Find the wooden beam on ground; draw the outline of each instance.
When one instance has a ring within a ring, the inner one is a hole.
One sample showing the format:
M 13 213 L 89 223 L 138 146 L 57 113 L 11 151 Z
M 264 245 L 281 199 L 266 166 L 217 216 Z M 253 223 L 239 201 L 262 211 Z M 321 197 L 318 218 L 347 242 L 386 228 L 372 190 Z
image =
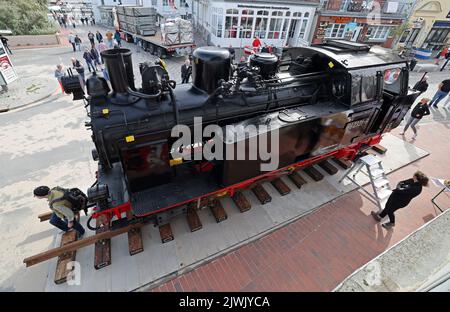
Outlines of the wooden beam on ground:
M 339 159 L 335 158 L 333 158 L 333 161 L 338 164 L 341 168 L 345 169 L 349 169 L 352 165 L 353 164 L 352 161 L 343 159 L 344 158 Z
M 331 164 L 328 160 L 324 160 L 318 163 L 318 165 L 326 172 L 331 175 L 333 175 L 337 173 L 338 171 L 338 169 Z
M 210 207 L 212 213 L 217 223 L 219 223 L 227 219 L 227 215 L 219 199 L 214 199 Z
M 307 181 L 302 177 L 301 177 L 299 173 L 295 171 L 292 172 L 292 173 L 288 175 L 288 176 L 293 183 L 300 189 L 302 186 L 303 185 L 307 183 Z
M 303 169 L 303 171 L 315 181 L 319 181 L 323 179 L 324 177 L 318 170 L 311 165 Z
M 265 204 L 272 201 L 270 200 L 272 199 L 268 192 L 266 191 L 262 185 L 263 184 L 259 184 L 252 188 L 252 190 L 253 192 L 260 202 L 261 204 Z
M 160 235 L 162 243 L 165 243 L 173 240 L 174 238 L 170 224 L 171 223 L 169 223 L 159 226 Z
M 202 224 L 195 208 L 197 205 L 197 203 L 190 203 L 187 209 L 187 220 L 189 227 L 192 233 L 193 232 L 202 229 Z
M 140 228 L 134 228 L 129 231 L 128 232 L 128 244 L 129 252 L 130 256 L 132 256 L 143 251 L 144 250 L 143 245 L 141 230 Z M 133 217 L 131 211 L 127 211 L 127 219 L 129 220 Z
M 378 156 L 378 153 L 371 149 L 369 149 L 365 151 L 366 156 L 367 155 Z
M 50 220 L 52 213 L 53 212 L 45 212 L 47 213 L 43 213 L 39 215 L 38 214 L 38 218 L 40 219 L 40 222 L 44 222 L 45 221 Z
M 54 280 L 55 284 L 61 284 L 67 281 L 67 276 L 73 269 L 70 265 L 68 269 L 68 264 L 73 261 L 75 261 L 76 255 L 76 251 L 71 251 L 59 256 L 58 258 L 55 275 Z M 77 240 L 77 232 L 74 230 L 62 234 L 60 246 L 64 246 Z
M 379 154 L 383 155 L 384 154 L 387 152 L 387 148 L 386 148 L 383 146 L 379 144 L 372 146 L 371 148 L 376 152 Z
M 106 238 L 96 242 L 95 245 L 94 264 L 94 268 L 98 270 L 111 264 L 111 242 L 110 238 Z M 96 231 L 96 234 L 100 234 L 106 232 L 110 230 L 109 224 L 105 224 Z M 96 219 L 98 227 L 101 224 L 100 219 Z
M 242 192 L 236 192 L 232 197 L 233 200 L 236 205 L 240 211 L 242 213 L 247 211 L 251 209 L 251 205 L 250 203 Z
M 82 248 L 93 244 L 98 241 L 105 239 L 111 238 L 127 232 L 133 228 L 139 228 L 146 224 L 143 223 L 136 223 L 120 228 L 104 232 L 78 240 L 60 247 L 49 250 L 27 258 L 23 260 L 27 267 L 31 266 L 58 256 L 71 251 L 77 250 Z
M 283 196 L 289 194 L 291 190 L 290 189 L 281 179 L 282 178 L 277 178 L 273 180 L 272 179 L 271 183 L 280 194 L 281 195 Z

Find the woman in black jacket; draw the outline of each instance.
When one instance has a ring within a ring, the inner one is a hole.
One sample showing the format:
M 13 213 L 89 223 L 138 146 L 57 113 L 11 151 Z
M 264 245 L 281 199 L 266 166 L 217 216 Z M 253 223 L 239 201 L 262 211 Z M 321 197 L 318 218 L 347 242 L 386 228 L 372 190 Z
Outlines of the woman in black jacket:
M 410 125 L 414 133 L 412 139 L 416 139 L 417 135 L 417 130 L 415 126 L 423 117 L 424 116 L 430 115 L 430 112 L 428 106 L 429 99 L 425 98 L 422 98 L 420 102 L 415 106 L 411 112 L 411 115 L 404 128 L 400 135 L 404 135 L 407 129 L 408 129 Z
M 389 216 L 390 222 L 382 224 L 382 226 L 388 229 L 395 225 L 395 217 L 394 212 L 399 209 L 407 206 L 413 198 L 418 196 L 422 192 L 422 187 L 428 185 L 428 178 L 423 172 L 417 171 L 413 176 L 413 178 L 402 181 L 398 183 L 397 187 L 393 191 L 386 203 L 385 207 L 381 213 L 378 213 L 372 210 L 371 214 L 377 222 L 381 221 L 386 215 Z

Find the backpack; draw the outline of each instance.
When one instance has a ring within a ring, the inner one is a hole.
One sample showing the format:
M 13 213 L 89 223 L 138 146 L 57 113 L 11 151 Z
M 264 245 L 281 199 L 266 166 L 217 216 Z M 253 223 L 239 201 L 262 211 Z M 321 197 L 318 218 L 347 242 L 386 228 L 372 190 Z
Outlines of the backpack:
M 56 186 L 58 187 L 53 188 L 63 193 L 63 196 L 54 199 L 49 203 L 50 207 L 56 202 L 59 201 L 66 200 L 71 203 L 72 208 L 71 208 L 74 213 L 78 213 L 79 211 L 83 210 L 87 216 L 87 206 L 88 198 L 80 189 L 76 188 L 67 189 Z

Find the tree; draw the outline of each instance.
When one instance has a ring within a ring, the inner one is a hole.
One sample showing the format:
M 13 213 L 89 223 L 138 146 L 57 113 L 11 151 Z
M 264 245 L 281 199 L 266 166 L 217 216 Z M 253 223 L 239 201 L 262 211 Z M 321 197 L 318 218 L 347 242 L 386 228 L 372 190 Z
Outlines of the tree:
M 8 29 L 12 31 L 14 35 L 43 34 L 54 33 L 56 29 L 49 21 L 47 16 L 48 10 L 47 6 L 48 4 L 48 0 L 0 0 L 0 29 Z

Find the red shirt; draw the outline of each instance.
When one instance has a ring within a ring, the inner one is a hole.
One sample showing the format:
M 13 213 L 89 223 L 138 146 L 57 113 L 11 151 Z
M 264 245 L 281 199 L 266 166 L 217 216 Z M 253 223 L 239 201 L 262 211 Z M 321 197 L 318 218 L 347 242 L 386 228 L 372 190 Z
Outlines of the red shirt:
M 257 48 L 258 47 L 262 46 L 261 45 L 261 41 L 257 38 L 256 37 L 253 41 L 252 46 Z
M 441 52 L 440 55 L 441 57 L 445 57 L 445 56 L 448 52 L 448 48 L 444 48 Z

